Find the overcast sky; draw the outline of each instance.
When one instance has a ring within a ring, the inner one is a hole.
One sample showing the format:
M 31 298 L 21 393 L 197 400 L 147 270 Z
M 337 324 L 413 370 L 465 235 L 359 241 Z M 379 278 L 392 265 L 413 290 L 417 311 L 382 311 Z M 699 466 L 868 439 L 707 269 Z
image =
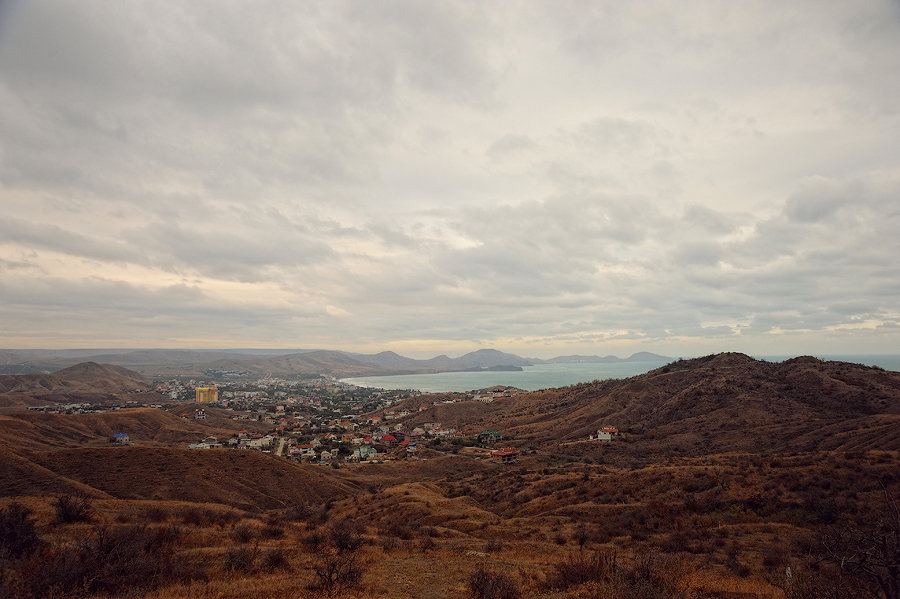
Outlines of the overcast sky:
M 490 347 L 538 358 L 575 353 L 627 355 L 637 350 L 685 356 L 732 350 L 758 354 L 900 353 L 900 5 L 895 1 L 601 2 L 366 1 L 276 2 L 0 1 L 0 346 L 11 348 L 120 347 L 285 347 L 397 352 L 418 358 Z

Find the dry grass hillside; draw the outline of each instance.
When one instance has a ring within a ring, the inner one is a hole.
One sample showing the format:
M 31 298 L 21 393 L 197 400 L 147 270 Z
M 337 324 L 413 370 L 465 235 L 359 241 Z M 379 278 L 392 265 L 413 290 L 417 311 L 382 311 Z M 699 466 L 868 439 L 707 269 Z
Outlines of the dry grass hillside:
M 48 374 L 0 375 L 0 411 L 8 413 L 26 409 L 30 406 L 41 406 L 49 404 L 87 403 L 98 404 L 115 404 L 122 403 L 122 396 L 137 397 L 151 401 L 161 401 L 162 397 L 149 392 L 151 381 L 138 373 L 119 366 L 89 362 L 85 362 Z
M 251 421 L 235 421 L 221 416 L 221 410 L 210 409 L 215 415 L 204 420 L 184 418 L 172 412 L 151 408 L 134 408 L 103 413 L 75 414 L 16 413 L 0 416 L 0 443 L 12 448 L 41 449 L 55 447 L 76 447 L 90 445 L 107 445 L 114 434 L 128 432 L 131 442 L 142 445 L 163 444 L 185 444 L 195 442 L 207 436 L 216 436 L 224 440 L 241 428 L 263 432 L 271 428 L 267 425 Z
M 900 551 L 900 425 L 900 373 L 802 357 L 775 365 L 736 354 L 722 354 L 694 360 L 680 361 L 638 377 L 527 394 L 490 403 L 439 404 L 409 418 L 408 424 L 436 421 L 473 431 L 496 428 L 522 452 L 516 464 L 496 464 L 484 450 L 450 440 L 422 443 L 421 459 L 331 467 L 299 465 L 269 454 L 233 450 L 187 451 L 176 444 L 192 433 L 241 425 L 222 417 L 207 425 L 154 411 L 124 410 L 95 420 L 72 416 L 16 415 L 0 422 L 0 595 L 24 599 L 40 597 L 111 597 L 260 599 L 264 597 L 361 597 L 610 599 L 818 599 L 897 598 Z M 102 438 L 126 423 L 142 441 L 126 448 L 105 444 Z M 611 443 L 587 442 L 586 435 L 605 423 L 625 432 Z
M 102 393 L 126 393 L 138 390 L 146 390 L 150 384 L 150 380 L 138 373 L 119 366 L 89 362 L 85 362 L 48 374 L 0 375 L 0 393 L 11 394 L 17 393 L 30 394 L 77 392 Z
M 613 425 L 624 431 L 636 455 L 650 456 L 669 455 L 692 456 L 733 451 L 770 452 L 774 451 L 863 448 L 900 449 L 900 373 L 841 362 L 823 362 L 807 356 L 780 363 L 770 363 L 731 353 L 675 362 L 645 374 L 622 380 L 612 380 L 524 394 L 485 405 L 474 402 L 436 405 L 409 418 L 411 425 L 436 420 L 473 431 L 489 426 L 501 429 L 506 436 L 530 444 L 566 443 L 585 439 L 601 425 Z

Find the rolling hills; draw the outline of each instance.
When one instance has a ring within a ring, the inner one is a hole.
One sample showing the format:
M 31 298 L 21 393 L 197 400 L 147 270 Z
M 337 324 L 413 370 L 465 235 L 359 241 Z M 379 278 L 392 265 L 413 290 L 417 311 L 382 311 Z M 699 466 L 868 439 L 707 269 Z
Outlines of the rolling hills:
M 530 443 L 556 444 L 584 440 L 604 424 L 613 425 L 626 432 L 633 452 L 691 456 L 732 451 L 764 452 L 868 447 L 889 450 L 900 449 L 900 373 L 843 362 L 824 362 L 812 357 L 801 357 L 779 363 L 756 360 L 743 354 L 727 353 L 676 362 L 630 379 L 604 381 L 518 395 L 497 400 L 482 407 L 466 404 L 439 404 L 410 418 L 411 423 L 438 421 L 471 428 L 479 426 L 499 428 L 506 436 Z
M 104 540 L 111 530 L 133 535 L 147 531 L 165 540 L 166 563 L 191 564 L 192 571 L 181 582 L 151 573 L 140 580 L 129 567 L 116 592 L 138 597 L 228 596 L 243 599 L 279 594 L 302 597 L 322 596 L 316 573 L 352 557 L 360 575 L 331 591 L 346 597 L 473 597 L 475 575 L 505 576 L 513 597 L 570 598 L 582 597 L 739 598 L 798 599 L 824 596 L 849 599 L 865 589 L 877 596 L 877 584 L 833 559 L 830 533 L 867 541 L 900 533 L 890 528 L 893 500 L 900 490 L 900 373 L 804 356 L 774 364 L 731 352 L 672 363 L 639 376 L 534 392 L 491 402 L 438 402 L 395 423 L 406 427 L 437 421 L 472 435 L 486 428 L 497 429 L 522 452 L 517 463 L 498 464 L 468 439 L 422 441 L 418 457 L 377 464 L 306 465 L 255 451 L 183 449 L 183 443 L 211 434 L 222 437 L 250 421 L 234 421 L 212 407 L 206 421 L 187 420 L 161 410 L 131 409 L 88 415 L 12 414 L 0 418 L 0 507 L 21 501 L 37 512 L 40 534 L 50 548 L 6 568 L 27 580 L 28 572 L 66 573 L 71 561 L 53 562 L 79 537 Z M 92 497 L 95 521 L 64 525 L 53 520 L 54 502 L 65 495 Z M 586 439 L 601 425 L 616 425 L 623 435 L 607 444 Z M 127 429 L 136 445 L 110 445 L 108 435 Z M 415 408 L 431 399 L 421 395 L 391 408 Z M 17 578 L 0 579 L 0 589 L 20 589 Z

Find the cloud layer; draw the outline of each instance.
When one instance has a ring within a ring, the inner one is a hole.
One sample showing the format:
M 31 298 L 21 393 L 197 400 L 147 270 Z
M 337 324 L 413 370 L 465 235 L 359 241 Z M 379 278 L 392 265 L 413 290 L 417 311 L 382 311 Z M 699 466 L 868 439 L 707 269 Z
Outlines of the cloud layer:
M 310 2 L 225 3 L 200 1 L 163 9 L 143 3 L 61 2 L 7 2 L 0 11 L 0 345 L 11 347 L 132 346 L 257 346 L 395 349 L 414 356 L 492 346 L 533 356 L 644 349 L 680 355 L 734 349 L 761 354 L 883 352 L 900 346 L 900 88 L 900 12 L 895 3 L 654 3 Z

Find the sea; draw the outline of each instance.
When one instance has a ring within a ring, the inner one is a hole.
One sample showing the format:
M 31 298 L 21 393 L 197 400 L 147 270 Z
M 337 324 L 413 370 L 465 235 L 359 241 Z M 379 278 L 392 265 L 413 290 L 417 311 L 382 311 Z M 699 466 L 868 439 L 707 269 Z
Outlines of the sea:
M 561 387 L 598 380 L 629 378 L 660 367 L 673 360 L 607 363 L 571 363 L 543 364 L 523 367 L 522 371 L 450 372 L 442 373 L 356 377 L 341 379 L 346 383 L 362 387 L 398 390 L 416 390 L 427 393 L 472 391 L 498 385 L 514 387 L 528 391 Z M 900 355 L 818 355 L 818 359 L 843 361 L 881 367 L 886 370 L 900 371 Z M 795 356 L 754 356 L 755 358 L 773 362 L 779 362 Z

